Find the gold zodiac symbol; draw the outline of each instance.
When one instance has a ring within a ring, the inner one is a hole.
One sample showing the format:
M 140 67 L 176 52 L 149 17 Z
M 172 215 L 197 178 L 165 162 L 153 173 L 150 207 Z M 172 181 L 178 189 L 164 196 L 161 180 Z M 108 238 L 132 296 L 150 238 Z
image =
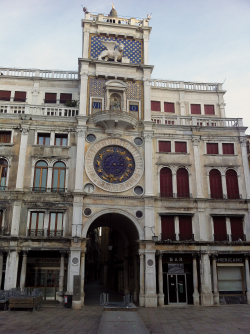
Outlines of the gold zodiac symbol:
M 128 164 L 128 168 L 133 166 L 132 165 L 132 164 Z
M 100 168 L 98 169 L 97 170 L 98 173 L 102 173 L 102 169 Z
M 124 175 L 122 175 L 119 179 L 120 183 L 121 181 L 124 177 Z
M 126 157 L 127 162 L 128 161 L 132 161 L 133 160 L 128 157 Z
M 100 163 L 101 165 L 100 161 L 97 160 L 97 163 L 100 168 Z
M 114 153 L 113 148 L 109 148 L 111 149 L 107 149 L 106 152 L 109 152 Z
M 128 177 L 129 176 L 125 171 L 125 175 Z
M 104 154 L 103 153 L 99 153 L 99 155 L 102 161 L 102 158 Z

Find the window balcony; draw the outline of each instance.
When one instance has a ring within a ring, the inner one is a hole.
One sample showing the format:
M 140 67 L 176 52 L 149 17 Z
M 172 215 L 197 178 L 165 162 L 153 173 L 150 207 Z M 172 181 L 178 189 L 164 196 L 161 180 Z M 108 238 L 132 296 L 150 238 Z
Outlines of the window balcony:
M 29 229 L 28 232 L 28 236 L 35 237 L 33 236 L 37 236 L 41 237 L 39 236 L 44 236 L 44 230 L 42 229 Z
M 47 232 L 47 236 L 50 237 L 64 236 L 63 235 L 63 230 L 48 230 Z
M 168 198 L 172 198 L 176 196 L 173 195 L 176 195 L 172 192 L 161 192 L 160 195 L 160 197 Z
M 67 189 L 65 188 L 54 188 L 38 187 L 33 187 L 32 186 L 31 191 L 36 192 L 42 193 L 47 192 L 58 193 L 62 193 L 66 192 Z
M 237 234 L 235 233 L 231 235 L 231 241 L 246 241 L 246 236 L 245 234 L 237 233 Z
M 229 235 L 227 234 L 214 234 L 214 241 L 229 241 Z
M 194 241 L 194 234 L 188 233 L 181 233 L 183 234 L 179 234 L 179 241 Z
M 177 198 L 192 198 L 192 194 L 190 193 L 177 193 Z
M 9 187 L 0 185 L 0 191 L 6 191 L 8 188 Z
M 227 199 L 242 199 L 242 195 L 240 194 L 228 194 L 227 197 Z
M 176 241 L 176 234 L 169 234 L 162 236 L 162 242 L 175 241 Z
M 184 193 L 180 194 L 172 193 L 171 192 L 167 193 L 161 192 L 160 194 L 159 192 L 159 197 L 166 198 L 192 198 L 192 194 L 190 193 Z

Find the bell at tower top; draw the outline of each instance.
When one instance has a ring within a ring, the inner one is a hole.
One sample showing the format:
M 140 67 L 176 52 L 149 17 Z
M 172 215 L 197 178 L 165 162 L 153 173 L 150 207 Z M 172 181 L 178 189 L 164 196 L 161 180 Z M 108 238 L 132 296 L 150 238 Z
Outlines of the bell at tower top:
M 109 15 L 111 17 L 117 17 L 117 11 L 115 10 L 115 6 L 113 2 L 112 4 L 112 8 Z

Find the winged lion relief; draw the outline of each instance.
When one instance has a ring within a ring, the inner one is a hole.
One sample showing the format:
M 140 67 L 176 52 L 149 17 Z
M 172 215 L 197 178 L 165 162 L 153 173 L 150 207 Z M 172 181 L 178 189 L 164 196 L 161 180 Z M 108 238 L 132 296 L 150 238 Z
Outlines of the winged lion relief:
M 120 44 L 114 41 L 102 41 L 102 45 L 108 50 L 103 50 L 99 56 L 98 59 L 99 60 L 105 59 L 105 61 L 108 61 L 108 59 L 114 59 L 115 62 L 122 59 L 124 46 L 122 43 Z M 116 50 L 115 47 L 118 46 L 118 47 Z

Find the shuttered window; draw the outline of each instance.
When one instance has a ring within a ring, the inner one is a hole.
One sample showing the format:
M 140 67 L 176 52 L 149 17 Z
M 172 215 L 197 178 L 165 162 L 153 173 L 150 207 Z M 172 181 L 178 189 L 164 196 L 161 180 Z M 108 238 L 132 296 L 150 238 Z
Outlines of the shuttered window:
M 55 93 L 45 93 L 45 103 L 56 103 L 57 94 Z
M 6 91 L 0 90 L 0 100 L 9 101 L 10 101 L 11 93 L 11 91 Z
M 218 199 L 223 198 L 223 194 L 222 185 L 221 175 L 220 171 L 216 169 L 212 169 L 209 174 L 210 188 L 210 194 L 211 198 L 216 198 Z
M 214 231 L 214 241 L 226 241 L 227 239 L 226 222 L 226 218 L 223 216 L 219 217 L 221 216 L 215 217 L 217 216 L 213 217 Z
M 60 96 L 60 103 L 63 104 L 64 104 L 68 101 L 72 101 L 72 94 L 61 93 Z
M 216 154 L 220 153 L 218 151 L 218 143 L 207 143 L 207 154 Z
M 188 216 L 179 216 L 179 230 L 180 234 L 179 236 L 179 240 L 191 240 L 193 239 L 192 232 L 192 217 Z
M 164 112 L 171 113 L 175 113 L 174 103 L 164 102 Z
M 169 141 L 159 141 L 159 152 L 171 152 L 171 142 Z
M 243 242 L 245 238 L 244 239 L 243 226 L 242 217 L 231 217 L 230 220 L 231 229 L 231 233 L 232 241 L 238 241 L 240 238 Z
M 204 109 L 205 115 L 215 115 L 214 106 L 215 105 L 204 105 Z
M 234 144 L 232 143 L 224 143 L 222 144 L 223 154 L 234 154 Z
M 160 172 L 160 185 L 161 197 L 173 197 L 172 179 L 172 171 L 168 168 L 162 168 Z
M 187 153 L 187 143 L 185 142 L 175 142 L 175 152 L 178 153 Z
M 174 216 L 161 216 L 161 220 L 162 234 L 162 240 L 176 240 L 175 231 L 175 227 Z
M 10 143 L 11 141 L 11 131 L 0 131 L 0 143 Z
M 191 114 L 201 114 L 201 108 L 199 104 L 191 104 Z
M 189 190 L 189 180 L 188 171 L 184 168 L 179 168 L 177 171 L 177 197 L 190 197 Z
M 15 91 L 14 101 L 21 102 L 25 102 L 26 100 L 26 92 L 23 92 Z
M 230 169 L 226 171 L 226 179 L 227 191 L 227 195 L 228 199 L 238 199 L 239 197 L 239 196 L 238 177 L 236 171 L 232 169 Z
M 151 101 L 151 110 L 154 111 L 161 111 L 161 105 L 160 101 Z

